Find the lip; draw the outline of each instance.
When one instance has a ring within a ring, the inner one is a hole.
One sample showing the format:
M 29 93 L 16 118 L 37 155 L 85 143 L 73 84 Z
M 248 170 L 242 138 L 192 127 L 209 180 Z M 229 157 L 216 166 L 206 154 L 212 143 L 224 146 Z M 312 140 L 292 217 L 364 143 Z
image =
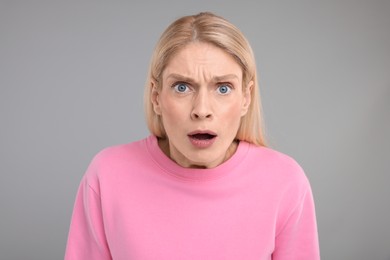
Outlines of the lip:
M 188 133 L 188 137 L 192 145 L 196 147 L 197 148 L 207 148 L 211 146 L 215 141 L 217 137 L 217 135 L 215 132 L 208 130 L 198 130 Z M 208 139 L 197 139 L 192 136 L 197 134 L 208 134 L 213 136 L 212 138 Z
M 188 136 L 198 134 L 207 134 L 215 136 L 216 136 L 218 135 L 214 132 L 209 130 L 198 130 L 188 133 Z

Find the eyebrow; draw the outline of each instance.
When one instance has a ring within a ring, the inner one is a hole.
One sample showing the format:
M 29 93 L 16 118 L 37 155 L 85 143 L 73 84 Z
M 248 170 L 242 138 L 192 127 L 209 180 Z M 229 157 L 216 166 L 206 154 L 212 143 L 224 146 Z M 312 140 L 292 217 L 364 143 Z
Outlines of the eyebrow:
M 182 81 L 191 83 L 195 83 L 195 80 L 189 77 L 184 76 L 179 74 L 173 73 L 169 74 L 167 77 L 167 79 L 173 78 L 171 79 Z M 215 82 L 221 82 L 228 81 L 234 79 L 239 80 L 238 76 L 234 74 L 228 74 L 226 75 L 219 76 L 215 76 L 211 79 Z

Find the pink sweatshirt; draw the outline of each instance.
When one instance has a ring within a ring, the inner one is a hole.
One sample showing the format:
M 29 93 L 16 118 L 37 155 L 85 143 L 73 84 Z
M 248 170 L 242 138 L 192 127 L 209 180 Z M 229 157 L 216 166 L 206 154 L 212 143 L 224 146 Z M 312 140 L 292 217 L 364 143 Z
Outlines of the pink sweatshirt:
M 236 152 L 228 161 L 212 169 L 194 169 L 181 167 L 172 161 L 159 149 L 156 137 L 150 136 L 144 140 L 105 149 L 96 155 L 81 182 L 74 207 L 65 256 L 66 260 L 99 260 L 104 259 L 127 260 L 186 260 L 190 259 L 205 260 L 247 260 L 254 259 L 315 260 L 320 258 L 314 205 L 310 185 L 300 166 L 291 158 L 269 148 L 255 146 L 241 141 Z

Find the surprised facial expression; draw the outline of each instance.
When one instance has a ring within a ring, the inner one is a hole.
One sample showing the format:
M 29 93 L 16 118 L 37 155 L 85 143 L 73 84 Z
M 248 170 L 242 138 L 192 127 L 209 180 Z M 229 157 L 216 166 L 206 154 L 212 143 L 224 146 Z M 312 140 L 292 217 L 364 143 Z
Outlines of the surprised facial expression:
M 163 72 L 159 87 L 155 82 L 152 94 L 152 100 L 154 111 L 160 116 L 168 138 L 160 143 L 161 147 L 168 147 L 164 151 L 170 158 L 183 167 L 192 167 L 213 168 L 224 162 L 234 153 L 236 145 L 234 141 L 242 118 L 247 112 L 250 101 L 250 93 L 253 82 L 250 82 L 247 86 L 243 86 L 242 69 L 232 56 L 220 48 L 208 43 L 195 42 L 187 45 L 172 57 Z

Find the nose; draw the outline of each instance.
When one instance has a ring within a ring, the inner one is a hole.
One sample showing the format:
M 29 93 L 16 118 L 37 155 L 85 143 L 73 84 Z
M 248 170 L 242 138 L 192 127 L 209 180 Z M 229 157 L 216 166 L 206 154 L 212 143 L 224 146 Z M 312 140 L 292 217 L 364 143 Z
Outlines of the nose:
M 206 119 L 212 118 L 213 115 L 210 101 L 211 101 L 209 96 L 208 95 L 207 91 L 202 91 L 198 93 L 196 97 L 194 97 L 193 106 L 191 113 L 191 117 L 193 120 Z

